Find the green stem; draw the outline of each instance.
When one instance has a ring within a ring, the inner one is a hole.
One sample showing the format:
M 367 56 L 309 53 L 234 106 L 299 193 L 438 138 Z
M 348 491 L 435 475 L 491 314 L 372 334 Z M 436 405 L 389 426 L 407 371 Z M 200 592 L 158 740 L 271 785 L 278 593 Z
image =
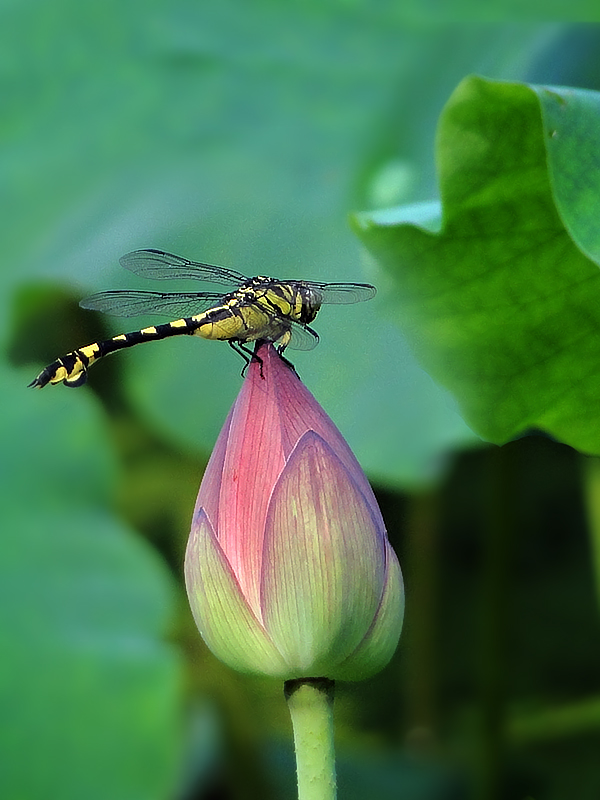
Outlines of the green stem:
M 333 706 L 334 682 L 326 678 L 305 678 L 286 681 L 284 685 L 284 692 L 290 712 L 293 727 L 296 758 L 299 800 L 336 800 L 336 784 L 333 727 Z

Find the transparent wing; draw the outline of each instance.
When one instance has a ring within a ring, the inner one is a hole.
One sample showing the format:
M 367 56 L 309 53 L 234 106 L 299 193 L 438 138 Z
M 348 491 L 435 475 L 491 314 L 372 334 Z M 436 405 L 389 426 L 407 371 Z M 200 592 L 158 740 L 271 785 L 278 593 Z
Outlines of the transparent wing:
M 192 261 L 179 256 L 152 249 L 145 249 L 131 252 L 120 258 L 120 264 L 133 273 L 145 278 L 163 280 L 186 279 L 201 280 L 234 288 L 247 281 L 247 277 L 236 270 Z
M 206 292 L 198 293 L 164 293 L 148 291 L 140 291 L 117 290 L 98 293 L 82 300 L 79 305 L 85 309 L 99 311 L 115 316 L 124 317 L 132 317 L 143 314 L 156 314 L 174 317 L 189 317 L 202 312 L 211 307 L 219 304 L 223 296 L 219 293 Z
M 291 339 L 288 348 L 296 350 L 301 350 L 305 351 L 312 350 L 319 342 L 319 336 L 312 328 L 298 324 L 293 323 L 291 327 Z
M 376 288 L 370 284 L 350 283 L 323 283 L 308 281 L 289 281 L 297 285 L 306 286 L 316 291 L 320 294 L 322 303 L 337 304 L 350 304 L 358 302 L 363 302 L 373 298 L 376 294 Z

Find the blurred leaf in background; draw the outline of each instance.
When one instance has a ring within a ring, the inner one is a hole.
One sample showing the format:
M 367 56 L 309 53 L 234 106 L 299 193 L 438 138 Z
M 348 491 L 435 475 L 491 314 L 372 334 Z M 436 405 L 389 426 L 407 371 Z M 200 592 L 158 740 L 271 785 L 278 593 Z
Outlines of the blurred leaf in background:
M 347 221 L 349 211 L 436 198 L 435 168 L 432 155 L 437 117 L 453 89 L 468 72 L 506 79 L 596 86 L 598 29 L 557 25 L 434 26 L 422 14 L 407 18 L 391 4 L 75 3 L 73 0 L 4 4 L 0 10 L 1 329 L 4 363 L 1 797 L 18 798 L 268 796 L 268 781 L 259 755 L 269 748 L 267 735 L 290 737 L 276 686 L 249 682 L 215 664 L 190 631 L 189 615 L 174 605 L 167 563 L 179 581 L 185 530 L 204 462 L 240 383 L 240 364 L 223 344 L 186 340 L 160 342 L 120 354 L 93 368 L 89 388 L 70 392 L 62 387 L 27 393 L 26 385 L 45 362 L 100 335 L 123 332 L 77 310 L 76 300 L 96 290 L 145 287 L 118 267 L 118 256 L 139 246 L 158 248 L 252 273 L 321 280 L 379 280 L 364 263 Z M 370 477 L 385 486 L 391 534 L 406 510 L 397 487 L 420 487 L 439 479 L 455 451 L 479 443 L 448 397 L 416 363 L 403 336 L 387 317 L 383 298 L 358 307 L 326 308 L 317 319 L 322 342 L 313 353 L 299 355 L 295 365 L 308 386 L 343 431 Z M 340 740 L 388 752 L 403 740 L 406 724 L 399 660 L 375 683 L 340 694 Z M 464 518 L 450 512 L 446 580 L 452 588 L 448 627 L 458 639 L 472 600 L 472 562 L 459 556 L 477 549 Z M 465 703 L 472 703 L 467 648 L 445 648 L 443 686 L 452 724 L 460 732 Z M 400 783 L 413 798 L 456 797 L 456 782 L 427 760 L 411 763 Z M 183 688 L 176 658 L 164 635 L 176 631 L 186 661 L 187 726 L 181 712 Z M 394 796 L 395 771 L 377 771 L 381 798 Z M 471 500 L 479 488 L 468 473 L 453 495 Z M 146 533 L 156 552 L 130 528 Z
M 1 796 L 8 798 L 163 798 L 177 785 L 181 749 L 180 672 L 177 655 L 164 639 L 174 607 L 174 585 L 159 557 L 107 509 L 115 482 L 115 460 L 108 442 L 102 413 L 91 394 L 46 397 L 23 391 L 24 371 L 12 375 L 2 366 L 3 410 L 1 419 L 2 529 L 0 540 L 0 708 Z

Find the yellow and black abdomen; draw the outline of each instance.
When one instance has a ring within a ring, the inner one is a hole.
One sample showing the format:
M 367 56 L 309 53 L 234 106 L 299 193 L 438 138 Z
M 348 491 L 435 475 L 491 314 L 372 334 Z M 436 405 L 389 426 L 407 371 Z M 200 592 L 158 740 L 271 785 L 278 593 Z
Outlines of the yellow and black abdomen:
M 147 341 L 158 340 L 177 335 L 194 333 L 198 323 L 192 318 L 186 319 L 182 318 L 168 323 L 149 327 L 140 330 L 122 334 L 107 340 L 90 344 L 77 349 L 59 358 L 43 370 L 28 386 L 35 387 L 42 387 L 48 384 L 56 384 L 62 382 L 67 386 L 76 387 L 85 383 L 88 369 L 94 362 L 108 354 Z

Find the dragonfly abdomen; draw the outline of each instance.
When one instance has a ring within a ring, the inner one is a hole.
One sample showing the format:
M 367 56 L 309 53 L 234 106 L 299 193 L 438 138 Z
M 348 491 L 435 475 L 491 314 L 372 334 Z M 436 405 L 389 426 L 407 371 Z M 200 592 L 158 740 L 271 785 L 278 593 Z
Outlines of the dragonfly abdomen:
M 147 341 L 163 339 L 171 336 L 194 333 L 198 325 L 198 318 L 184 318 L 167 323 L 148 327 L 135 331 L 118 335 L 110 339 L 90 344 L 77 349 L 58 359 L 48 366 L 28 386 L 41 388 L 49 383 L 54 384 L 63 382 L 68 386 L 74 387 L 82 385 L 86 381 L 88 368 L 96 361 L 108 354 Z

